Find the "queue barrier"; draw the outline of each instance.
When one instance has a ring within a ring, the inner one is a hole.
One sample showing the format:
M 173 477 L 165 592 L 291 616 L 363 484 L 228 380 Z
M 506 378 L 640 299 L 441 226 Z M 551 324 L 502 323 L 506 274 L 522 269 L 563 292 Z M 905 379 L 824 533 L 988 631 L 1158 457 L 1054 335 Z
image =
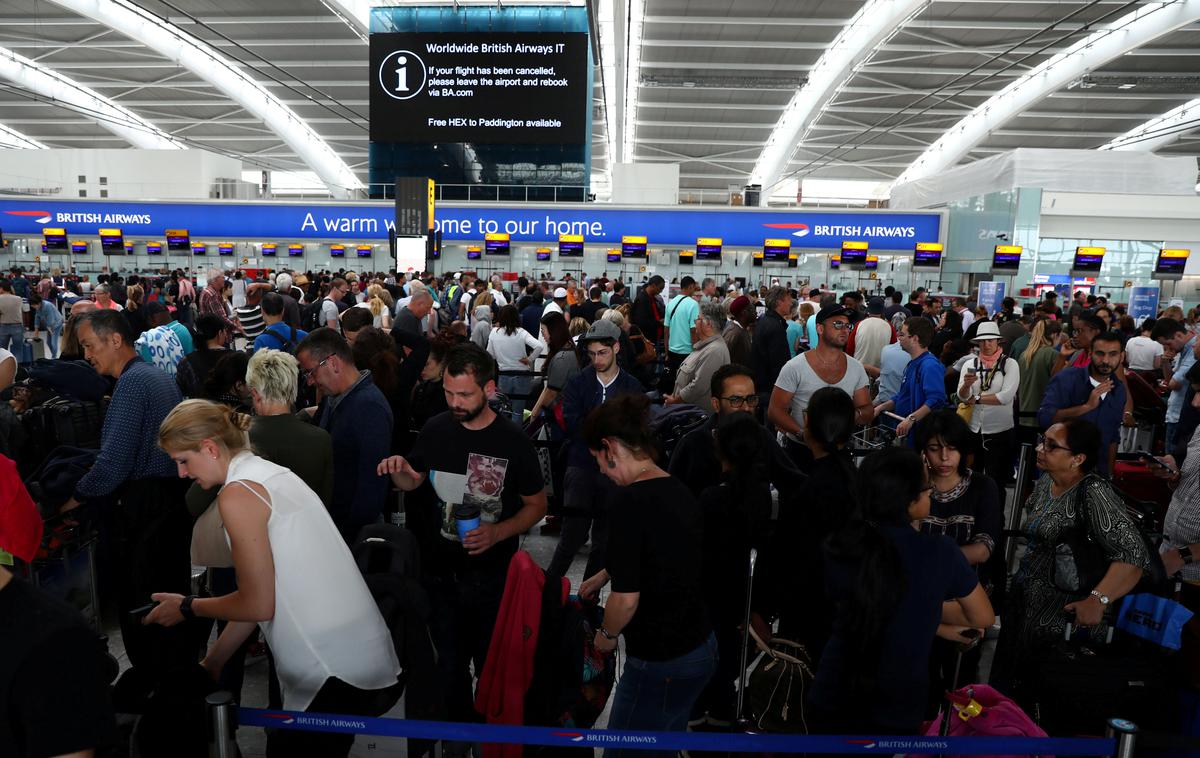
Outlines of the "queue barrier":
M 741 733 L 652 732 L 495 725 L 378 718 L 305 712 L 282 711 L 236 707 L 229 692 L 218 692 L 207 698 L 210 711 L 210 758 L 231 758 L 236 755 L 235 730 L 237 726 L 308 731 L 441 741 L 585 748 L 616 748 L 638 750 L 701 751 L 764 753 L 817 753 L 860 754 L 1110 756 L 1124 758 L 1133 757 L 1137 728 L 1130 722 L 1112 718 L 1105 738 L 1052 738 L 793 735 Z

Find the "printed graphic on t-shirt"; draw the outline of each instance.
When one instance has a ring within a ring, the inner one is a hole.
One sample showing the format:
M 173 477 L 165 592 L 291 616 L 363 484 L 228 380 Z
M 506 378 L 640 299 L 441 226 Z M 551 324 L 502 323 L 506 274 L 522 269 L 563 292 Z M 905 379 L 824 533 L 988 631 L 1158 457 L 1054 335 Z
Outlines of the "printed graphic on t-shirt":
M 442 516 L 441 532 L 443 537 L 455 541 L 459 541 L 455 518 L 455 508 L 461 504 L 479 506 L 481 522 L 494 523 L 500 520 L 502 508 L 501 496 L 509 463 L 509 459 L 474 453 L 469 453 L 466 475 L 439 471 L 431 471 L 431 481 L 438 498 Z

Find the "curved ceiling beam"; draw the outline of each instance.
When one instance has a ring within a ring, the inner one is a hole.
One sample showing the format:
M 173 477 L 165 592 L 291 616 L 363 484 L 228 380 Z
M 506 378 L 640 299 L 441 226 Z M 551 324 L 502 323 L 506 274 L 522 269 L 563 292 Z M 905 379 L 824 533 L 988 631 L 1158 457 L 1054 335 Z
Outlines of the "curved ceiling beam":
M 1100 150 L 1135 151 L 1151 152 L 1178 139 L 1184 134 L 1197 128 L 1197 120 L 1200 116 L 1200 97 L 1143 123 L 1100 147 Z
M 858 68 L 874 54 L 878 46 L 898 31 L 910 18 L 927 4 L 927 0 L 869 0 L 846 24 L 809 72 L 806 82 L 797 89 L 771 133 L 751 175 L 751 183 L 762 185 L 764 203 L 772 187 L 779 182 L 791 158 L 807 136 L 809 128 L 826 105 Z
M 1145 4 L 1073 44 L 1065 51 L 1048 59 L 1011 83 L 950 128 L 896 179 L 895 185 L 924 178 L 954 166 L 993 131 L 1049 95 L 1061 89 L 1077 78 L 1172 31 L 1200 19 L 1200 0 L 1172 0 Z
M 87 17 L 141 43 L 194 73 L 258 118 L 284 142 L 320 179 L 335 197 L 348 197 L 363 186 L 353 171 L 306 122 L 274 95 L 231 63 L 207 44 L 166 21 L 125 0 L 52 0 L 58 5 Z
M 125 139 L 134 147 L 146 149 L 183 149 L 184 145 L 170 137 L 167 133 L 123 107 L 83 85 L 39 63 L 4 48 L 0 48 L 0 77 L 42 97 L 50 104 L 63 104 L 96 121 L 98 125 Z M 37 142 L 38 147 L 46 147 Z
M 370 0 L 320 0 L 321 3 L 348 26 L 354 34 L 364 42 L 368 42 L 371 6 Z
M 48 146 L 38 141 L 28 137 L 0 123 L 0 148 L 33 149 L 48 149 Z

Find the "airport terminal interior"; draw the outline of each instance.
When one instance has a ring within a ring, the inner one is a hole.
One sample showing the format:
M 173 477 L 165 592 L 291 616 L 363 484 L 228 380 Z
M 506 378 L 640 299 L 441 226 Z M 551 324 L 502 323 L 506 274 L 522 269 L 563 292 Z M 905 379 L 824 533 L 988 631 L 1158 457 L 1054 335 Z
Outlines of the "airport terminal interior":
M 1003 755 L 1200 753 L 1200 488 L 1200 0 L 0 0 L 0 651 L 0 733 L 0 756 L 453 756 L 855 753 L 894 737 L 890 753 L 953 754 L 939 739 L 1008 735 Z

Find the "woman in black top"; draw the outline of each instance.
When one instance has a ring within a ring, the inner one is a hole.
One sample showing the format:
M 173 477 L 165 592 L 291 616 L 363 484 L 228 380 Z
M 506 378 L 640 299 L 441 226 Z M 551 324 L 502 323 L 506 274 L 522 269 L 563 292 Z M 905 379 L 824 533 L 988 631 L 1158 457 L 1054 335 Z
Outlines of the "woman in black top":
M 671 731 L 684 731 L 695 700 L 716 670 L 717 648 L 704 604 L 701 583 L 702 515 L 688 488 L 655 465 L 655 441 L 647 422 L 649 403 L 644 395 L 619 395 L 591 412 L 583 424 L 583 438 L 605 474 L 620 488 L 620 496 L 612 498 L 605 570 L 583 582 L 579 595 L 592 599 L 611 578 L 612 586 L 601 628 L 596 632 L 595 645 L 602 650 L 614 650 L 619 636 L 625 636 L 627 660 L 614 695 L 609 723 L 611 729 Z M 625 751 L 605 750 L 606 758 L 621 756 Z M 649 752 L 653 755 L 674 756 L 673 752 Z
M 177 370 L 177 382 L 185 398 L 208 398 L 204 387 L 210 373 L 220 358 L 230 352 L 225 346 L 227 339 L 226 323 L 222 318 L 214 314 L 203 314 L 196 319 L 196 350 L 184 358 L 179 364 Z
M 937 328 L 928 350 L 940 359 L 944 347 L 949 342 L 962 339 L 963 335 L 962 322 L 962 316 L 951 309 L 945 309 L 939 319 Z

